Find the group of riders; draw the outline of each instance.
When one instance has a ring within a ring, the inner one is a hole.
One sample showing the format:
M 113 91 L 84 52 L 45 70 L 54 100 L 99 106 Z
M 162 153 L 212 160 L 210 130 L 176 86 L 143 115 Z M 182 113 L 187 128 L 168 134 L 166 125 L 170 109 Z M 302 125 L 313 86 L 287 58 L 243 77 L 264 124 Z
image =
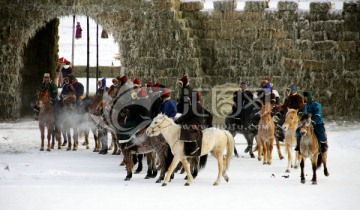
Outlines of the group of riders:
M 182 125 L 184 131 L 201 133 L 201 130 L 211 126 L 211 113 L 204 108 L 200 102 L 200 93 L 192 90 L 189 76 L 185 73 L 177 82 L 180 89 L 179 97 L 176 101 L 172 99 L 170 90 L 158 82 L 154 84 L 150 82 L 141 85 L 140 81 L 137 77 L 130 82 L 126 75 L 120 77 L 114 78 L 110 87 L 106 87 L 106 78 L 99 80 L 96 95 L 102 95 L 107 94 L 114 100 L 122 100 L 124 104 L 123 108 L 127 110 L 125 120 L 121 126 L 121 131 L 117 128 L 117 140 L 121 143 L 127 142 L 127 147 L 131 147 L 135 145 L 134 137 L 136 132 L 147 125 L 160 113 L 164 114 L 173 119 L 175 123 Z M 320 103 L 315 101 L 310 91 L 304 91 L 302 97 L 297 91 L 298 88 L 296 84 L 288 86 L 285 100 L 281 103 L 279 93 L 273 89 L 269 78 L 264 78 L 261 82 L 260 87 L 255 91 L 248 90 L 245 82 L 240 82 L 240 89 L 233 94 L 233 105 L 231 113 L 225 119 L 240 126 L 244 125 L 244 119 L 250 116 L 250 126 L 256 128 L 260 118 L 259 110 L 262 104 L 269 103 L 273 106 L 272 112 L 272 116 L 278 120 L 278 128 L 284 123 L 285 117 L 288 109 L 296 109 L 300 118 L 304 114 L 310 115 L 313 122 L 314 131 L 321 145 L 321 151 L 327 151 L 327 139 L 322 112 L 322 107 Z M 58 85 L 51 80 L 49 72 L 45 74 L 40 88 L 48 90 L 51 96 L 52 104 L 56 107 L 70 92 L 76 95 L 76 105 L 81 106 L 82 97 L 84 92 L 84 87 L 76 78 L 71 72 L 63 75 L 63 82 L 59 100 L 58 93 Z M 284 132 L 280 129 L 277 129 L 276 136 L 280 142 L 284 139 Z M 194 151 L 198 150 L 200 145 L 194 141 L 187 145 Z M 297 129 L 296 136 L 299 143 L 300 140 L 300 129 Z M 124 94 L 119 99 L 120 93 L 115 90 L 120 88 Z M 245 148 L 246 152 L 252 148 Z M 106 110 L 101 110 L 104 115 Z M 179 112 L 181 117 L 176 117 Z M 298 145 L 294 150 L 299 150 Z

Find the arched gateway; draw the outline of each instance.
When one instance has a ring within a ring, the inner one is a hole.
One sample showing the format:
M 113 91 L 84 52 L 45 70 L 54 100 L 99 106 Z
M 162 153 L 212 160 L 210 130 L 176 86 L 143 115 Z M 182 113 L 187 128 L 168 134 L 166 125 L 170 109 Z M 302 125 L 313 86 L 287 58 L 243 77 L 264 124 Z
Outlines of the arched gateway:
M 15 0 L 0 0 L 0 120 L 19 118 L 23 110 L 27 109 L 44 72 L 54 71 L 57 58 L 57 17 L 72 15 L 81 16 L 89 16 L 105 28 L 113 35 L 121 50 L 121 61 L 129 77 L 136 75 L 143 81 L 156 80 L 173 87 L 178 78 L 185 72 L 190 75 L 193 87 L 209 88 L 227 83 L 237 83 L 245 81 L 255 88 L 263 77 L 269 77 L 279 91 L 296 81 L 303 89 L 312 89 L 316 98 L 323 103 L 325 115 L 360 117 L 360 81 L 359 77 L 360 61 L 359 21 L 360 7 L 358 2 L 345 2 L 342 11 L 331 11 L 331 3 L 310 3 L 310 11 L 300 11 L 296 2 L 279 2 L 276 10 L 266 8 L 262 2 L 246 1 L 244 10 L 236 10 L 233 1 L 214 1 L 214 10 L 210 11 L 203 10 L 203 1 L 182 2 L 178 0 L 31 0 L 24 1 Z M 205 92 L 203 99 L 216 108 L 215 101 L 210 101 L 216 90 Z

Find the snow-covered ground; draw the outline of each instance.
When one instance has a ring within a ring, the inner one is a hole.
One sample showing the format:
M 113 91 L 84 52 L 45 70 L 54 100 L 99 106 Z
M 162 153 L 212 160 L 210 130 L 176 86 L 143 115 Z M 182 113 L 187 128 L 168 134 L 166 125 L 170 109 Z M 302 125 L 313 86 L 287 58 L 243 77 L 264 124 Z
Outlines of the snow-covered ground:
M 240 154 L 240 158 L 232 158 L 228 174 L 230 178 L 229 183 L 223 182 L 217 187 L 212 186 L 217 174 L 217 166 L 215 158 L 210 156 L 206 167 L 198 176 L 190 187 L 184 187 L 184 174 L 176 174 L 174 180 L 166 187 L 156 184 L 154 179 L 145 180 L 146 168 L 139 174 L 134 174 L 131 181 L 124 181 L 126 174 L 125 168 L 119 165 L 123 155 L 115 156 L 110 154 L 102 155 L 92 152 L 94 145 L 91 137 L 91 149 L 87 150 L 81 145 L 78 151 L 54 150 L 50 152 L 39 151 L 40 141 L 40 135 L 37 122 L 30 119 L 22 119 L 17 122 L 9 123 L 0 123 L 0 208 L 5 210 L 14 209 L 150 209 L 284 209 L 357 209 L 359 205 L 360 185 L 360 142 L 358 138 L 360 134 L 360 123 L 327 123 L 329 141 L 328 166 L 330 177 L 323 176 L 322 167 L 318 172 L 318 185 L 310 185 L 311 173 L 310 160 L 306 162 L 307 184 L 300 184 L 300 169 L 293 169 L 287 178 L 283 177 L 287 162 L 278 158 L 276 148 L 273 152 L 273 164 L 264 166 L 256 159 L 251 159 L 248 155 L 243 153 L 245 146 L 245 140 L 241 135 L 236 135 L 236 146 Z M 80 143 L 84 141 L 81 137 Z

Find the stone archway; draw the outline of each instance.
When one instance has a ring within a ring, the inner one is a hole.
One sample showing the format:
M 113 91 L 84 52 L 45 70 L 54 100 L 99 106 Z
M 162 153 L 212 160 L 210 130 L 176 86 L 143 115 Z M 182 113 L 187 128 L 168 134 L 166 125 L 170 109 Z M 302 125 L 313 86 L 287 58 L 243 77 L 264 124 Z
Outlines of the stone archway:
M 155 0 L 151 1 L 143 0 L 130 1 L 126 0 L 109 0 L 94 2 L 78 0 L 61 2 L 53 0 L 44 2 L 40 1 L 21 3 L 10 3 L 0 2 L 1 7 L 0 11 L 3 17 L 0 21 L 2 26 L 2 34 L 0 45 L 1 52 L 0 56 L 1 68 L 0 76 L 1 80 L 0 105 L 2 112 L 0 119 L 10 119 L 20 117 L 20 111 L 24 106 L 28 107 L 21 94 L 30 94 L 35 91 L 36 87 L 28 87 L 27 92 L 22 91 L 22 85 L 26 86 L 30 84 L 23 84 L 23 76 L 27 69 L 24 65 L 25 55 L 25 50 L 31 38 L 36 36 L 39 30 L 44 27 L 57 17 L 71 15 L 87 15 L 106 28 L 114 37 L 121 47 L 122 64 L 126 69 L 129 76 L 136 75 L 146 80 L 152 80 L 155 72 L 163 77 L 156 76 L 161 82 L 173 85 L 180 72 L 184 72 L 192 68 L 191 75 L 198 76 L 200 67 L 197 59 L 192 55 L 194 50 L 188 38 L 188 32 L 176 18 L 180 0 Z M 35 81 L 41 80 L 38 72 L 49 72 L 49 68 L 55 68 L 51 62 L 38 67 L 42 69 L 35 74 L 27 73 L 28 80 Z M 37 57 L 43 60 L 47 55 Z M 55 26 L 48 26 L 49 31 Z M 31 50 L 37 50 L 33 46 Z

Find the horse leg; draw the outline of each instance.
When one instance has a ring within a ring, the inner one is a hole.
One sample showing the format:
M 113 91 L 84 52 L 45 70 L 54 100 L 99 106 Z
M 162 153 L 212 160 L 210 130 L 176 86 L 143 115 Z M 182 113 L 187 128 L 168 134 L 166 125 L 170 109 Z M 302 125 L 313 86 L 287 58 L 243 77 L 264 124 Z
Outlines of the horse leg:
M 217 179 L 214 183 L 213 185 L 216 186 L 218 186 L 220 183 L 223 172 L 223 158 L 222 154 L 224 153 L 220 152 L 213 152 L 213 156 L 217 159 L 218 163 L 218 175 Z
M 279 140 L 276 138 L 275 137 L 277 150 L 278 151 L 278 155 L 280 159 L 280 160 L 284 159 L 284 156 L 283 156 L 281 151 L 280 144 Z
M 288 154 L 288 165 L 286 170 L 285 173 L 290 173 L 290 169 L 292 166 L 292 156 L 291 152 L 292 153 L 291 149 L 291 145 L 290 144 L 286 144 L 286 150 Z
M 62 150 L 61 149 L 61 134 L 58 127 L 59 126 L 55 126 L 55 131 L 54 129 L 56 139 L 58 143 L 58 149 Z
M 107 154 L 108 152 L 108 145 L 107 130 L 105 128 L 101 128 L 103 129 L 99 130 L 99 137 L 101 144 L 101 151 L 100 149 L 99 154 Z
M 313 155 L 315 156 L 311 159 L 312 163 L 313 176 L 311 182 L 312 180 L 312 184 L 315 185 L 317 184 L 317 175 L 316 177 L 317 163 L 318 157 L 317 155 Z
M 253 147 L 253 143 L 254 135 L 252 134 L 247 134 L 245 135 L 244 135 L 248 145 L 246 149 L 245 148 L 245 153 L 248 152 L 249 152 L 249 153 L 251 157 L 251 158 L 255 158 L 255 154 L 254 156 L 252 148 Z
M 192 182 L 193 181 L 193 177 L 190 170 L 189 165 L 189 161 L 188 163 L 187 158 L 183 158 L 181 161 L 182 164 L 187 174 L 187 183 L 186 181 L 185 186 L 189 186 Z
M 78 148 L 78 135 L 79 137 L 78 133 L 78 129 L 77 128 L 73 128 L 73 141 L 74 139 L 73 151 L 76 151 Z
M 67 137 L 67 133 L 65 129 L 63 128 L 62 127 L 61 131 L 58 131 L 62 133 L 64 141 L 62 144 L 62 146 L 66 146 L 67 142 L 68 144 L 67 140 L 68 138 Z
M 41 125 L 39 125 L 41 136 L 41 144 L 40 151 L 44 151 L 44 145 L 45 131 L 45 127 L 42 123 Z
M 71 144 L 72 146 L 71 139 L 71 135 L 70 131 L 71 133 L 70 129 L 67 129 L 66 133 L 68 142 L 68 146 L 67 151 L 71 150 Z
M 92 129 L 93 135 L 94 135 L 95 147 L 93 151 L 94 152 L 99 152 L 100 150 L 100 144 L 98 136 L 97 129 Z
M 303 157 L 300 162 L 301 174 L 301 182 L 303 185 L 306 181 L 305 182 L 304 170 L 304 166 L 305 164 L 304 163 L 305 161 Z
M 324 174 L 325 176 L 329 176 L 329 173 L 327 167 L 327 152 L 323 152 L 325 153 L 321 153 L 323 166 L 324 168 Z
M 147 155 L 151 157 L 148 158 L 151 159 L 151 165 L 152 171 L 151 178 L 155 178 L 157 176 L 158 170 L 157 172 L 156 161 L 156 152 L 152 152 L 149 154 Z
M 52 127 L 51 126 L 47 126 L 47 141 L 48 139 L 47 147 L 47 151 L 51 151 L 51 143 L 52 135 L 53 131 L 52 133 Z
M 167 186 L 167 185 L 169 182 L 171 176 L 175 168 L 180 160 L 179 161 L 179 157 L 175 157 L 174 155 L 174 157 L 171 164 L 168 169 L 168 171 L 166 175 L 164 183 L 163 182 L 162 186 Z
M 262 138 L 260 137 L 258 137 L 258 142 L 257 146 L 258 154 L 258 161 L 261 161 L 262 157 L 262 145 L 263 147 L 262 142 Z
M 270 139 L 269 145 L 267 146 L 269 146 L 268 149 L 268 160 L 267 164 L 270 165 L 271 165 L 272 161 L 272 155 L 273 147 L 273 143 L 274 139 Z
M 112 139 L 112 143 L 114 147 L 112 155 L 119 155 L 119 146 L 117 142 L 117 138 L 115 133 L 113 132 L 111 132 Z
M 192 157 L 192 163 L 190 165 L 191 169 L 191 173 L 194 179 L 197 177 L 199 169 L 199 157 Z
M 85 142 L 81 145 L 86 146 L 86 149 L 90 149 L 89 144 L 89 137 L 90 129 L 86 128 L 82 131 L 84 132 Z
M 263 165 L 266 165 L 268 161 L 268 146 L 266 141 L 262 141 L 263 157 L 264 155 L 263 159 L 264 157 L 263 161 Z
M 52 131 L 51 136 L 51 149 L 54 149 L 55 145 L 55 133 L 56 135 L 55 131 L 55 127 L 53 126 L 51 126 L 51 130 L 52 128 L 51 133 Z
M 133 156 L 130 151 L 131 150 L 125 149 L 123 151 L 124 157 L 124 161 L 126 165 L 127 174 L 125 179 L 123 180 L 128 181 L 132 178 L 132 170 L 134 166 L 133 157 Z
M 142 154 L 138 154 L 140 155 L 137 155 L 138 162 L 138 166 L 136 170 L 135 169 L 135 174 L 139 174 L 142 170 L 143 166 L 142 162 L 144 155 Z

